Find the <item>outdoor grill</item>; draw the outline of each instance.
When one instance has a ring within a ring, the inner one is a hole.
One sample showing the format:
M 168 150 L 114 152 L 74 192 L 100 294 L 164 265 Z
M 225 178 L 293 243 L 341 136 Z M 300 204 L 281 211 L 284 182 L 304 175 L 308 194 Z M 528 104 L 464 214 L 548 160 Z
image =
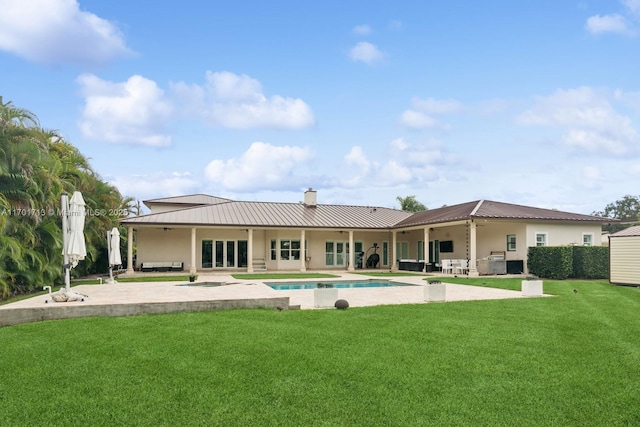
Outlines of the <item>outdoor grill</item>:
M 482 275 L 489 275 L 506 274 L 507 270 L 506 265 L 506 253 L 503 251 L 492 251 L 488 257 L 483 258 L 478 261 L 478 273 Z

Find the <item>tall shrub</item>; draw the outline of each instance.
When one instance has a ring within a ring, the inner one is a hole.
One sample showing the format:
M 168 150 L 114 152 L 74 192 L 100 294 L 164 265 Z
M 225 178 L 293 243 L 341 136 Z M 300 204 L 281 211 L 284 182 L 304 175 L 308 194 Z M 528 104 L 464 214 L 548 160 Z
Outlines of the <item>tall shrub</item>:
M 562 280 L 567 278 L 588 279 L 600 279 L 607 278 L 609 273 L 609 248 L 596 246 L 564 246 L 562 247 L 530 247 L 528 253 L 528 264 L 529 272 L 537 276 L 545 278 Z
M 609 248 L 602 246 L 577 246 L 573 248 L 573 277 L 584 279 L 605 279 L 609 277 Z
M 573 273 L 573 247 L 568 246 L 564 247 L 530 247 L 528 251 L 528 268 L 530 273 L 543 278 L 562 280 L 571 277 Z

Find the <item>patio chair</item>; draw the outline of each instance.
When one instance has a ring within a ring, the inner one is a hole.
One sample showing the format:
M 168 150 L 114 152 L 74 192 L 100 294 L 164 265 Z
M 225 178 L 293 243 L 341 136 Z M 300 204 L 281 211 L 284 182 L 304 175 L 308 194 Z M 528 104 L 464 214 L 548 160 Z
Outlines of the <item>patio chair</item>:
M 467 259 L 460 259 L 462 260 L 458 260 L 458 263 L 455 268 L 455 274 L 467 274 L 469 270 L 469 260 Z
M 445 274 L 453 274 L 453 268 L 452 261 L 449 259 L 443 259 L 442 262 L 442 273 Z

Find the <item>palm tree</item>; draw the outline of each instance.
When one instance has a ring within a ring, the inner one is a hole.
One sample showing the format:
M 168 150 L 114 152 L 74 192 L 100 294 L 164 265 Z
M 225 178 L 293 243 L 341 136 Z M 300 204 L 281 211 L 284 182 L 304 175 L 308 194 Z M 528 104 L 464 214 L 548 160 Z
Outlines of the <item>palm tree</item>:
M 19 293 L 25 293 L 45 284 L 61 283 L 62 243 L 61 219 L 52 213 L 59 213 L 59 203 L 62 192 L 70 193 L 76 190 L 83 192 L 89 209 L 94 212 L 104 209 L 105 213 L 122 212 L 133 203 L 133 198 L 123 198 L 116 188 L 102 181 L 91 167 L 86 157 L 54 131 L 42 130 L 35 115 L 26 110 L 15 107 L 11 102 L 5 103 L 0 96 L 0 213 L 4 213 L 0 218 L 0 299 Z M 106 254 L 106 231 L 117 225 L 120 215 L 104 215 L 87 216 L 85 232 L 87 242 L 88 260 L 74 274 L 94 272 L 101 268 L 101 260 Z
M 416 199 L 414 195 L 403 197 L 399 196 L 395 198 L 400 204 L 401 210 L 411 212 L 416 212 L 423 211 L 429 209 L 425 205 L 418 201 Z

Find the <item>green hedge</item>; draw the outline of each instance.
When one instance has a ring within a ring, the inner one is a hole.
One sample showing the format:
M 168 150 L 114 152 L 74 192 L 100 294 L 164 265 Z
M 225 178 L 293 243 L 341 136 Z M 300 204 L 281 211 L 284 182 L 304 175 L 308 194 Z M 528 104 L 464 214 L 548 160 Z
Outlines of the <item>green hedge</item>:
M 608 278 L 609 272 L 609 252 L 608 247 L 586 246 L 562 246 L 560 247 L 530 247 L 528 251 L 528 269 L 531 274 L 544 278 L 561 280 L 569 278 L 586 279 L 604 279 Z
M 571 277 L 573 270 L 573 247 L 565 246 L 567 247 L 530 247 L 528 253 L 528 269 L 530 273 L 543 278 L 562 280 Z
M 573 251 L 574 274 L 573 277 L 583 279 L 605 279 L 609 277 L 609 248 L 602 246 L 574 246 Z

